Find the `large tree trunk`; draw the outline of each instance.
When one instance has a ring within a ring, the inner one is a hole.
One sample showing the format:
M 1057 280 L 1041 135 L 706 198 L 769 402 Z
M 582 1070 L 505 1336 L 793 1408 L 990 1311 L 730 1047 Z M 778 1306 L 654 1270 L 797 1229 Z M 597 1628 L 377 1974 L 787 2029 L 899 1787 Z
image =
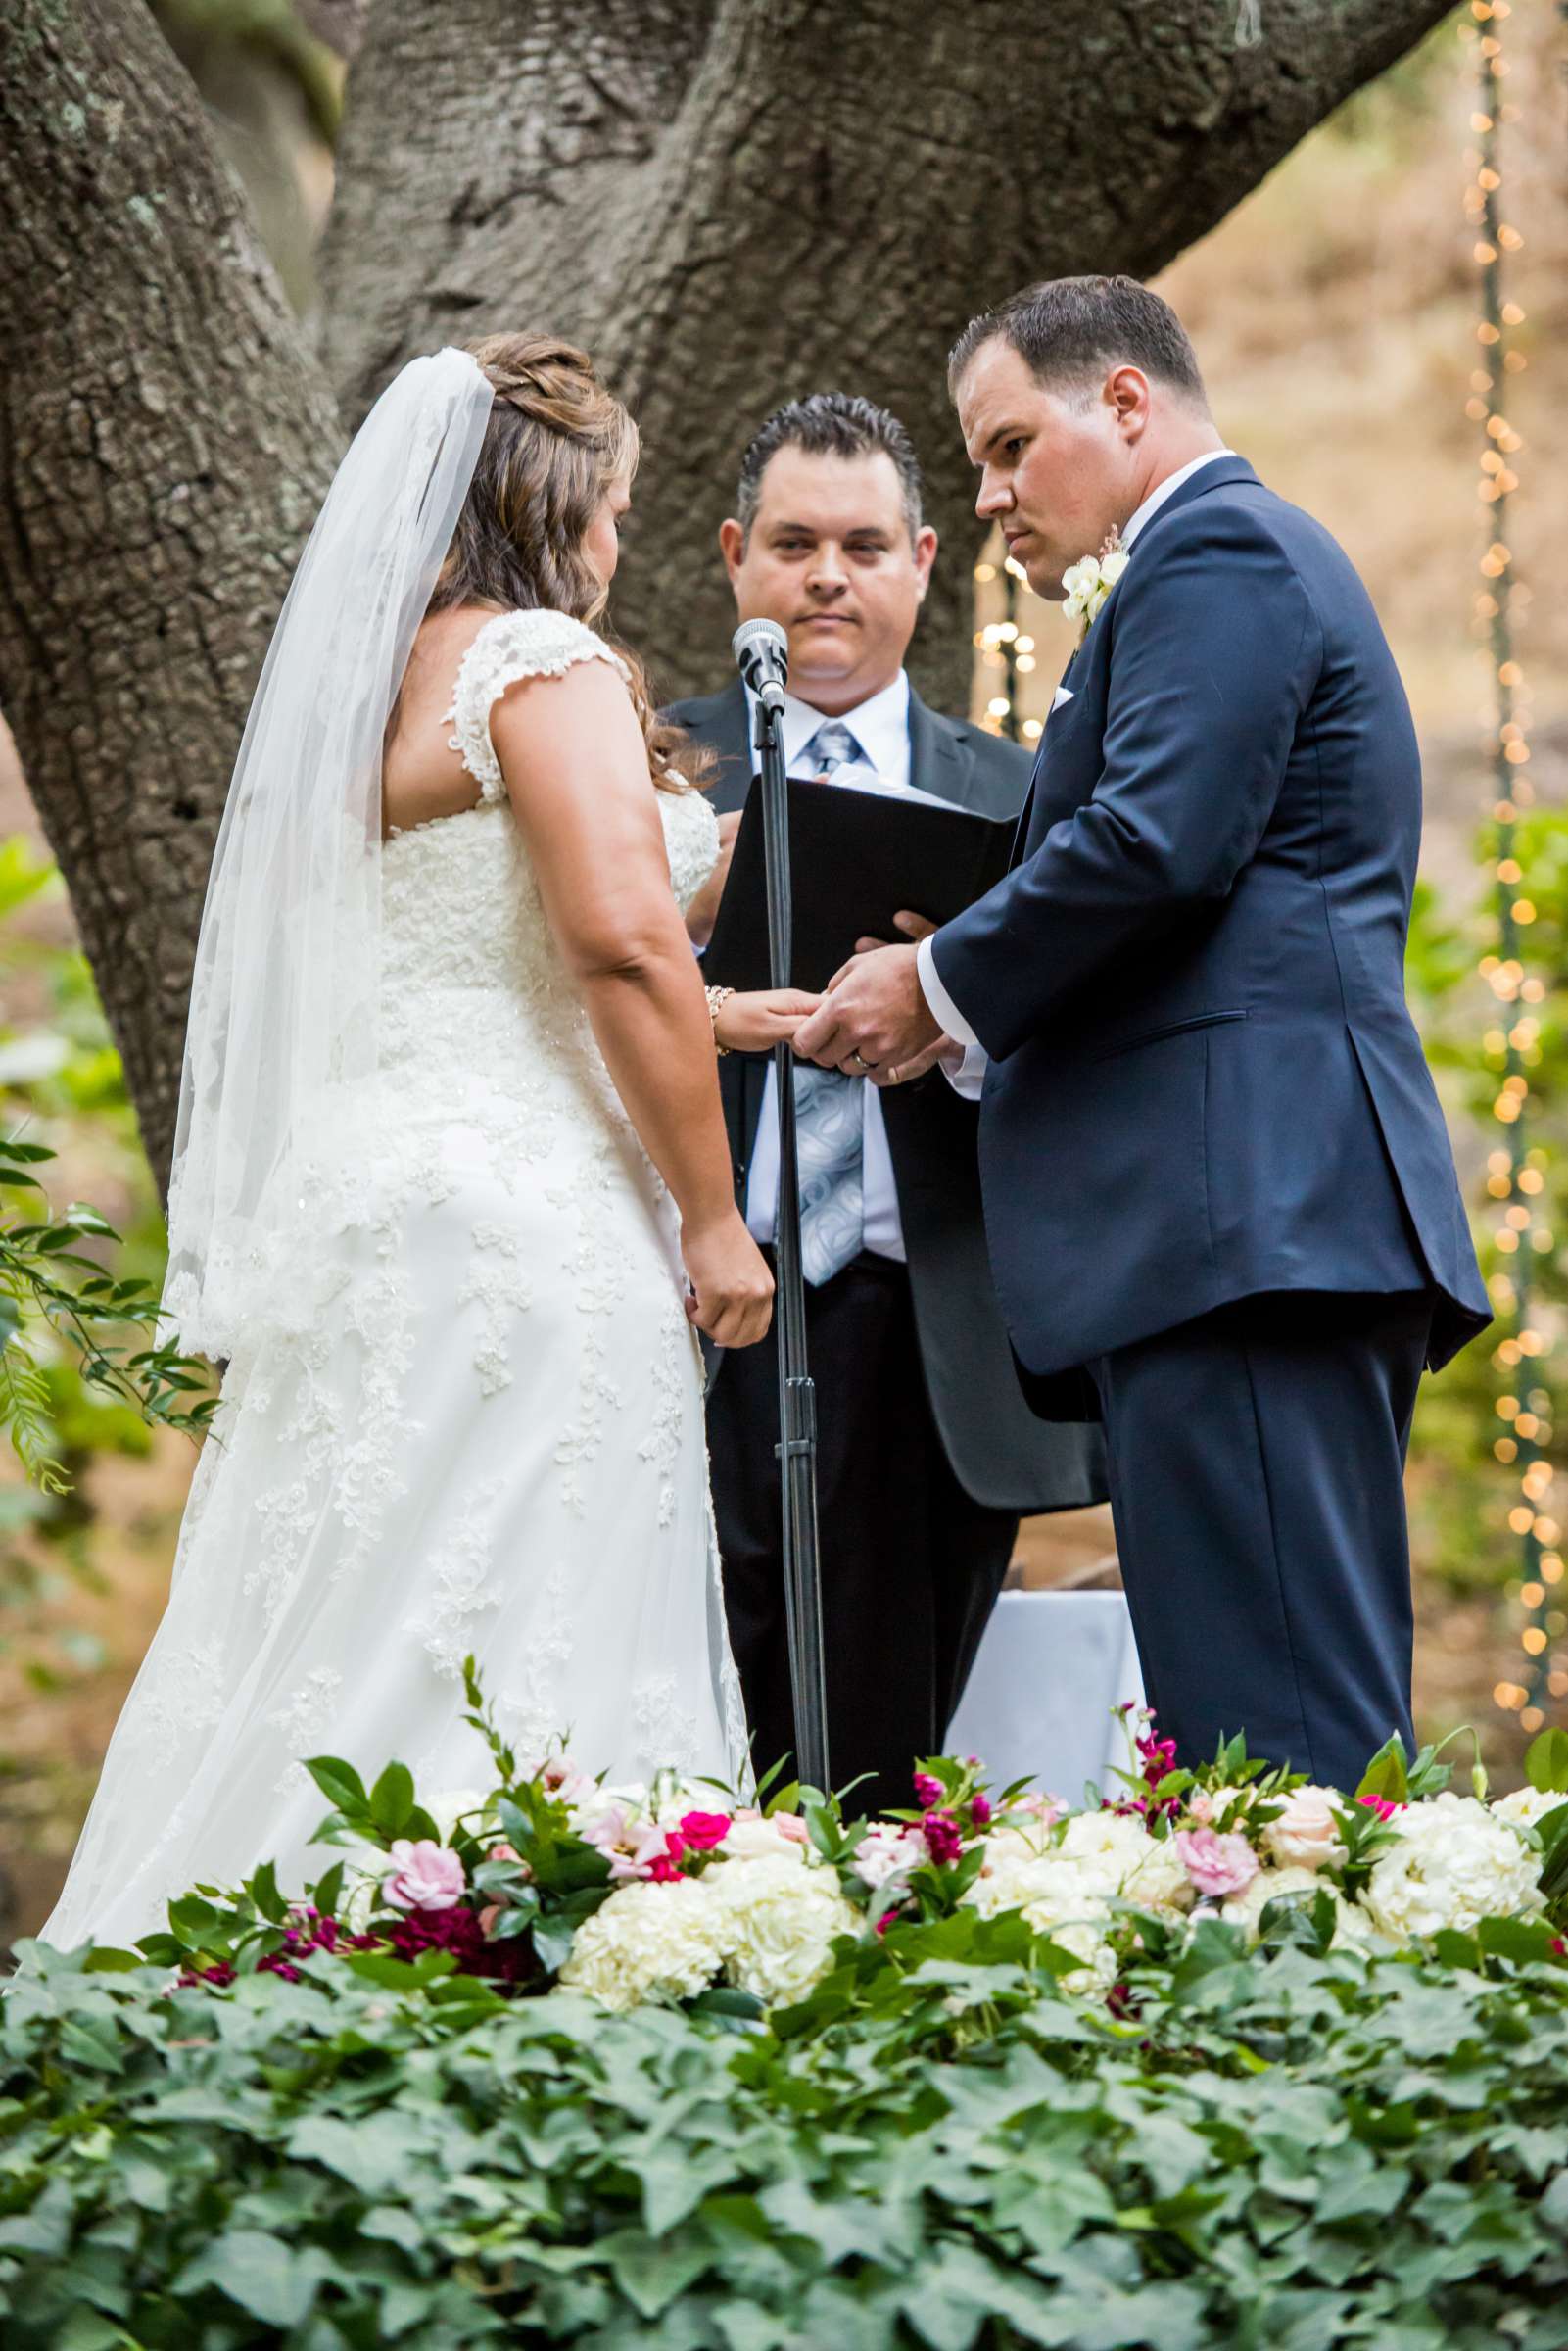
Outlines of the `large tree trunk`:
M 546 324 L 584 339 L 640 415 L 646 456 L 616 598 L 616 619 L 672 693 L 714 685 L 734 617 L 715 544 L 746 438 L 774 404 L 813 388 L 843 387 L 887 404 L 911 429 L 927 472 L 929 510 L 944 542 L 914 660 L 924 686 L 948 708 L 968 703 L 974 488 L 945 394 L 945 350 L 970 315 L 1028 278 L 1092 268 L 1149 277 L 1220 218 L 1316 122 L 1446 14 L 1450 0 L 1259 0 L 1262 40 L 1238 46 L 1246 0 L 1160 0 L 1068 12 L 1055 0 L 607 0 L 590 10 L 571 0 L 376 0 L 349 89 L 340 196 L 327 238 L 327 362 L 352 421 L 412 352 L 508 326 Z
M 721 663 L 731 616 L 712 546 L 745 438 L 777 400 L 835 381 L 894 406 L 920 443 L 945 546 L 917 656 L 924 682 L 951 707 L 964 704 L 969 669 L 970 482 L 944 396 L 943 354 L 967 315 L 1028 276 L 1090 266 L 1148 275 L 1219 218 L 1313 123 L 1438 22 L 1449 0 L 1134 0 L 1077 13 L 1039 0 L 376 0 L 351 84 L 338 205 L 325 257 L 329 367 L 351 424 L 403 359 L 440 339 L 545 321 L 585 338 L 641 415 L 647 456 L 616 614 L 672 691 L 710 681 Z M 97 973 L 156 1167 L 167 1159 L 190 957 L 216 821 L 246 706 L 290 568 L 340 444 L 326 380 L 303 345 L 184 77 L 139 0 L 9 0 L 0 33 L 0 273 L 9 307 L 0 359 L 0 690 Z M 364 11 L 318 0 L 349 41 Z M 1258 16 L 1263 38 L 1239 46 L 1236 27 Z
M 340 424 L 324 376 L 304 347 L 232 178 L 217 159 L 195 91 L 143 5 L 60 7 L 55 0 L 9 0 L 0 37 L 0 282 L 7 288 L 0 377 L 0 693 L 40 815 L 64 871 L 155 1168 L 165 1172 L 172 1133 L 190 966 L 206 878 L 234 755 L 267 635 L 340 447 Z

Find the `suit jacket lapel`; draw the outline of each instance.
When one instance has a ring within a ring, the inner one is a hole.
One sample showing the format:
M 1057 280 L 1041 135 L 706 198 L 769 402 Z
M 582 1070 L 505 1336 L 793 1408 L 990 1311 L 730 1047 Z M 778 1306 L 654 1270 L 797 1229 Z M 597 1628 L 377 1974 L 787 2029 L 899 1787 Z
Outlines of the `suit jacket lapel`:
M 749 714 L 743 686 L 738 678 L 711 699 L 692 729 L 719 756 L 719 771 L 710 794 L 715 809 L 722 813 L 742 808 L 745 802 L 753 775 Z
M 912 787 L 964 807 L 973 803 L 975 764 L 966 729 L 939 722 L 911 686 L 908 722 L 911 753 L 909 781 Z

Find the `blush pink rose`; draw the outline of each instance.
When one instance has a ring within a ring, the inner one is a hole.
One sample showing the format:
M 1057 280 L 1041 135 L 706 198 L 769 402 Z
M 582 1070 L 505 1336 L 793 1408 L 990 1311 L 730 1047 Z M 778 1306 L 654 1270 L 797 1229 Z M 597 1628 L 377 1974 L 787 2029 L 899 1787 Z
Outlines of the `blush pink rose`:
M 1175 1838 L 1177 1852 L 1194 1887 L 1201 1895 L 1214 1900 L 1244 1892 L 1259 1872 L 1259 1861 L 1246 1838 L 1237 1832 L 1221 1834 L 1206 1826 L 1195 1830 L 1178 1832 Z
M 1332 1791 L 1308 1784 L 1285 1796 L 1279 1815 L 1263 1830 L 1264 1841 L 1281 1864 L 1316 1869 L 1341 1865 L 1349 1856 L 1335 1810 L 1339 1799 Z
M 461 1899 L 467 1886 L 461 1859 L 454 1851 L 428 1839 L 415 1842 L 400 1838 L 390 1847 L 391 1868 L 381 1884 L 385 1900 L 398 1909 L 439 1911 L 453 1908 Z

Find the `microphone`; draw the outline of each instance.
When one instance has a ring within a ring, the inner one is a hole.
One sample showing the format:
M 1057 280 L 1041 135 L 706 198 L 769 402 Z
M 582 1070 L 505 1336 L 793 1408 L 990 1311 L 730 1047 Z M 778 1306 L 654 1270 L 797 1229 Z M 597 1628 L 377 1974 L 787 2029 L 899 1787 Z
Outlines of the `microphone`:
M 733 635 L 732 649 L 743 679 L 760 701 L 775 712 L 783 709 L 788 665 L 786 634 L 779 623 L 760 617 L 743 622 Z

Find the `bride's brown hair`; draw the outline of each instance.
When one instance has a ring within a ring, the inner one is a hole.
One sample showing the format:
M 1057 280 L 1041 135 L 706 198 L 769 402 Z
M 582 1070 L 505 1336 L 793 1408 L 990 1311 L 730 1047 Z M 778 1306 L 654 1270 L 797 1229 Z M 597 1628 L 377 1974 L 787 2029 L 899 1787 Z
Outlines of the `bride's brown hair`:
M 494 402 L 472 480 L 428 610 L 434 612 L 465 604 L 492 604 L 501 609 L 552 608 L 593 626 L 605 608 L 607 592 L 587 563 L 582 544 L 608 488 L 635 472 L 639 451 L 637 428 L 627 408 L 598 381 L 588 354 L 560 337 L 542 332 L 494 335 L 466 347 L 492 386 Z M 655 786 L 673 790 L 704 782 L 714 762 L 678 728 L 660 718 L 641 660 L 618 640 L 614 648 L 625 662 Z

